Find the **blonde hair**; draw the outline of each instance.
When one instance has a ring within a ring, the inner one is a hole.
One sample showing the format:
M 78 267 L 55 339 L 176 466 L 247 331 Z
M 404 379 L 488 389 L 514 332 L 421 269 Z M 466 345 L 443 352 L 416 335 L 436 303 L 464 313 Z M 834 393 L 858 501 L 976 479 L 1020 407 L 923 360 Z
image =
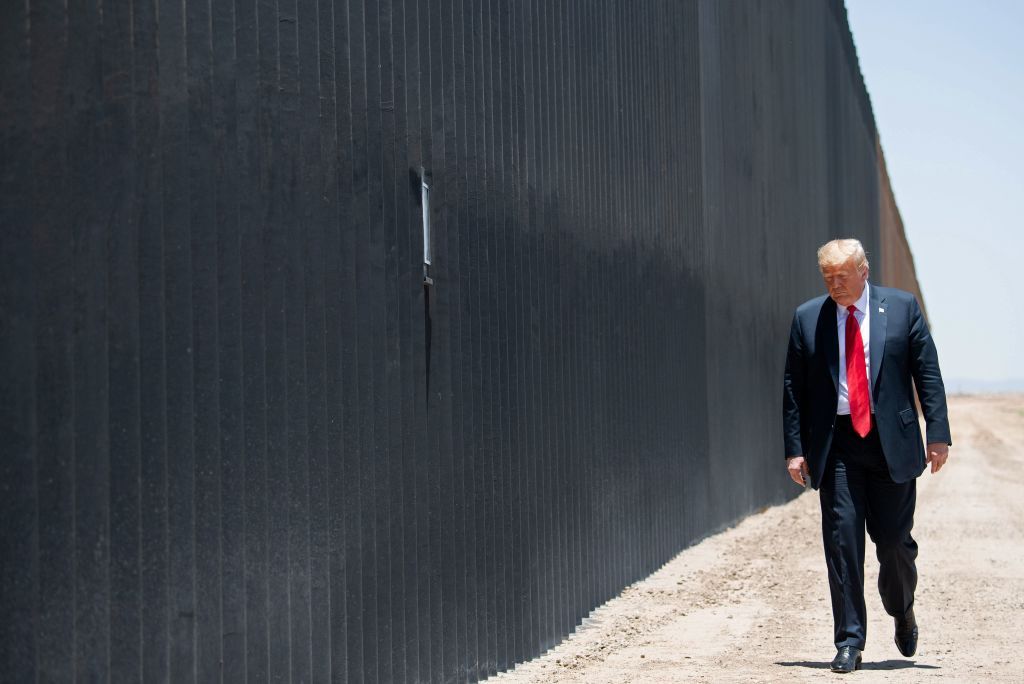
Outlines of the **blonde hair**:
M 869 263 L 863 246 L 858 239 L 846 238 L 848 239 L 837 239 L 827 242 L 818 249 L 817 254 L 818 264 L 820 271 L 829 266 L 840 266 L 852 259 L 859 273 L 869 268 Z

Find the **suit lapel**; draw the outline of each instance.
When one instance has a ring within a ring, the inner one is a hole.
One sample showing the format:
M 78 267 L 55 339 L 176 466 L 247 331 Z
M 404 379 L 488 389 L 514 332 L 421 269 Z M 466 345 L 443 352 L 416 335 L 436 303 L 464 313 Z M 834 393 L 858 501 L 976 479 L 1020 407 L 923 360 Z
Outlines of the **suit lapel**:
M 817 348 L 823 350 L 830 374 L 836 389 L 838 392 L 839 358 L 837 320 L 837 312 L 835 302 L 827 296 L 819 312 L 816 334 Z
M 888 313 L 885 305 L 886 299 L 883 293 L 876 286 L 870 286 L 869 308 L 870 316 L 870 340 L 871 388 L 872 396 L 875 396 L 875 389 L 880 368 L 884 355 L 884 348 L 886 336 L 887 318 Z

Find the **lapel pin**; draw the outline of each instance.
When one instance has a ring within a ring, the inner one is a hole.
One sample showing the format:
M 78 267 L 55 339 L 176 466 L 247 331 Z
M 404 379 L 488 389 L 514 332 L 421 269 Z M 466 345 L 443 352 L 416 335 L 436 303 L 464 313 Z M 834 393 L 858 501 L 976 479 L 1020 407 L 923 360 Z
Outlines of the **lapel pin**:
M 878 312 L 880 313 L 884 313 L 885 311 L 885 309 L 881 307 L 879 307 Z

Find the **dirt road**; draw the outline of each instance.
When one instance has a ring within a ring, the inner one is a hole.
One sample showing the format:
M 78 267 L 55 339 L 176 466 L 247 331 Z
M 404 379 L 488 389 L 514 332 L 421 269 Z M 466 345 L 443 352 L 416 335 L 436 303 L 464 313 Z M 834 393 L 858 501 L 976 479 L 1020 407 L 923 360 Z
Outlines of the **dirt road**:
M 875 587 L 877 567 L 869 541 L 866 583 L 870 619 L 864 669 L 852 675 L 835 675 L 827 670 L 834 651 L 816 493 L 805 493 L 790 503 L 750 517 L 736 526 L 685 551 L 652 576 L 627 588 L 620 596 L 596 610 L 574 635 L 548 653 L 492 680 L 501 684 L 517 682 L 806 682 L 838 677 L 857 682 L 1024 682 L 1024 396 L 952 396 L 949 407 L 955 444 L 945 470 L 920 477 L 915 532 L 920 548 L 916 611 L 921 631 L 919 650 L 913 659 L 902 658 L 892 641 L 892 622 L 882 609 Z

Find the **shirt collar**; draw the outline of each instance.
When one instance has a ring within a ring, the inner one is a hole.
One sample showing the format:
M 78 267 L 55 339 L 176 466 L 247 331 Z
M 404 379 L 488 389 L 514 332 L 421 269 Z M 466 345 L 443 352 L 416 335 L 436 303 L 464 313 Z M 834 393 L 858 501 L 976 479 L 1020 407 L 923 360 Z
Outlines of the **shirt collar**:
M 854 305 L 860 312 L 865 313 L 868 311 L 869 292 L 869 285 L 867 281 L 865 281 L 865 286 L 861 296 Z

